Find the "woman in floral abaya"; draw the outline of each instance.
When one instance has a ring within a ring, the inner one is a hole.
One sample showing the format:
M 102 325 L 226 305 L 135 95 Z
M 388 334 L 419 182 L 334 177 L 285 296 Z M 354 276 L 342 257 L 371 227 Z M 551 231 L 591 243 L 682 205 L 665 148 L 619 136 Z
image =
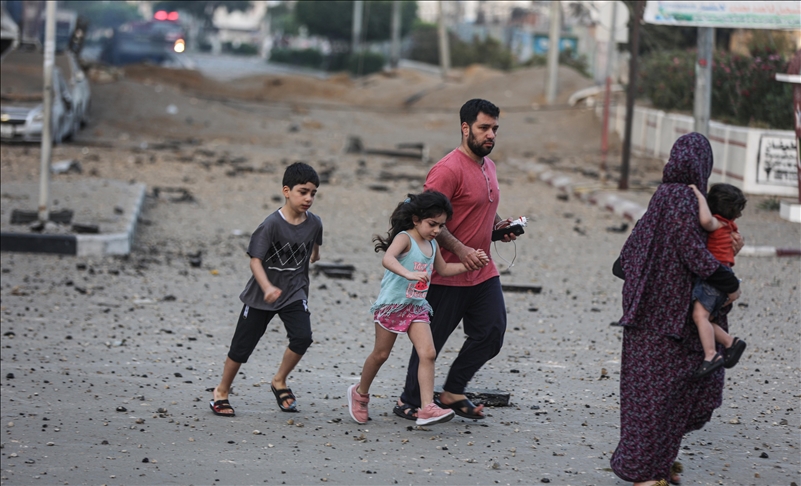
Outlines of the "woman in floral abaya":
M 700 277 L 730 295 L 730 302 L 739 296 L 739 280 L 721 269 L 721 265 L 706 248 L 706 233 L 699 223 L 697 199 L 688 184 L 695 184 L 704 195 L 713 163 L 711 147 L 704 135 L 690 133 L 679 138 L 674 145 L 664 170 L 662 183 L 650 201 L 647 211 L 632 231 L 612 271 L 624 280 L 622 299 L 624 314 L 620 321 L 624 329 L 620 379 L 620 441 L 611 459 L 612 470 L 621 478 L 639 485 L 665 485 L 678 479 L 671 469 L 685 433 L 699 429 L 710 420 L 714 409 L 721 405 L 724 376 L 723 368 L 702 379 L 692 379 L 704 356 L 702 345 L 690 315 L 692 300 L 691 291 L 694 278 Z M 728 329 L 726 315 L 731 306 L 726 305 L 718 322 L 722 328 Z M 742 237 L 738 234 L 733 237 L 736 252 L 742 247 Z

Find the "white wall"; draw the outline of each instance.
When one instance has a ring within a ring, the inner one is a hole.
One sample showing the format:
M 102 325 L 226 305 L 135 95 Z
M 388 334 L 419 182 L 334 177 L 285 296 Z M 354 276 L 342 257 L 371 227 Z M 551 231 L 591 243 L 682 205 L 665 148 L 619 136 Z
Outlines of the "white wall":
M 750 194 L 755 194 L 794 197 L 798 194 L 797 170 L 795 165 L 797 144 L 794 132 L 787 130 L 772 130 L 733 126 L 711 121 L 709 138 L 714 158 L 713 172 L 710 178 L 710 183 L 725 182 L 731 184 Z M 636 106 L 634 112 L 631 149 L 634 154 L 662 159 L 667 162 L 673 143 L 682 135 L 693 131 L 694 117 Z M 613 128 L 623 140 L 625 124 L 625 104 L 618 104 L 610 108 Z M 595 106 L 596 116 L 602 116 L 602 103 Z

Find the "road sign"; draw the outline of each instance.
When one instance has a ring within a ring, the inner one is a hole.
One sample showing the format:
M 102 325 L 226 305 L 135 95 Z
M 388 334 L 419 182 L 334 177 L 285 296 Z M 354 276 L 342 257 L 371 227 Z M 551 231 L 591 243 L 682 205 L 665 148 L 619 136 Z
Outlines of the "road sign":
M 721 2 L 705 1 L 647 1 L 644 18 L 647 23 L 681 26 L 725 28 L 763 29 L 801 29 L 801 1 L 725 1 Z

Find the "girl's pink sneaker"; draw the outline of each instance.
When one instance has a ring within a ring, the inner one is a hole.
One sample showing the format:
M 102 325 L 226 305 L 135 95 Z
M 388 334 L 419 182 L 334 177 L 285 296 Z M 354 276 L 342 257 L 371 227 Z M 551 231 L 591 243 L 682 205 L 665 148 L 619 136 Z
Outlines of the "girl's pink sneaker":
M 454 416 L 454 411 L 449 409 L 444 409 L 439 407 L 432 402 L 418 410 L 416 422 L 417 425 L 428 425 L 447 422 L 451 420 Z
M 369 418 L 368 409 L 369 395 L 361 394 L 357 392 L 358 384 L 354 384 L 348 388 L 348 405 L 350 414 L 354 421 L 360 424 L 366 424 Z

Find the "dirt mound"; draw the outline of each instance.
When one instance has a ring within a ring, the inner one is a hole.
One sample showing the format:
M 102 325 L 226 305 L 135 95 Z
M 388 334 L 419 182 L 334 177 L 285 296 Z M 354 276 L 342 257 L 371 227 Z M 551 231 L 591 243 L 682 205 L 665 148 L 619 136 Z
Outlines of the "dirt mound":
M 253 75 L 226 82 L 217 81 L 204 77 L 199 71 L 165 68 L 149 65 L 133 65 L 125 68 L 125 77 L 147 84 L 163 84 L 178 88 L 186 94 L 202 97 L 219 99 L 223 98 L 247 101 L 262 101 L 312 103 L 390 108 L 414 107 L 449 110 L 457 109 L 468 99 L 485 98 L 508 110 L 520 109 L 544 103 L 547 68 L 540 67 L 504 72 L 476 64 L 463 69 L 454 69 L 449 82 L 443 82 L 438 76 L 409 69 L 399 69 L 395 71 L 375 74 L 359 79 L 353 79 L 345 73 L 333 75 L 325 80 L 299 75 Z M 593 84 L 571 68 L 560 67 L 557 103 L 564 103 L 573 92 Z

